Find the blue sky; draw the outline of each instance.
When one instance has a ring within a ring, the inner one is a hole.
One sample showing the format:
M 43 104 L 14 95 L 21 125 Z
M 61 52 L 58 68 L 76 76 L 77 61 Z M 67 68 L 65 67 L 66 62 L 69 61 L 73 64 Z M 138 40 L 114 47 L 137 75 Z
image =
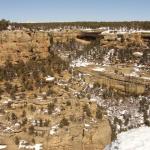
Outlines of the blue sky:
M 0 19 L 4 18 L 13 21 L 23 22 L 30 21 L 36 22 L 41 21 L 39 22 L 50 21 L 111 21 L 144 20 L 149 20 L 150 22 L 150 0 L 0 0 Z

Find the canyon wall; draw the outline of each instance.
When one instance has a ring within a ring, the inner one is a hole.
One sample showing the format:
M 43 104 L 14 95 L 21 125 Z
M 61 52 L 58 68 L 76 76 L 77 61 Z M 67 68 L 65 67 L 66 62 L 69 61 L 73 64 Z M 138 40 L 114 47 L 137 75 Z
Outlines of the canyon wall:
M 18 61 L 19 60 L 27 61 L 27 60 L 35 55 L 40 54 L 41 57 L 46 57 L 48 54 L 48 48 L 50 44 L 48 33 L 42 32 L 34 32 L 16 31 L 4 31 L 0 32 L 0 59 L 1 63 L 5 62 L 6 59 L 9 59 L 13 61 L 14 63 Z

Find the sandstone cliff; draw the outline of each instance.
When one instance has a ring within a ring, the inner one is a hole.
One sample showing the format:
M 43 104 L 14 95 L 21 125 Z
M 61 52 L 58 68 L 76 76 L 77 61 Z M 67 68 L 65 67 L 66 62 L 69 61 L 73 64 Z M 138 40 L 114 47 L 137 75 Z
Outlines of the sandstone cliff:
M 48 54 L 48 48 L 50 44 L 48 33 L 42 32 L 34 32 L 16 31 L 2 31 L 4 32 L 0 32 L 0 60 L 2 64 L 7 58 L 12 59 L 13 62 L 17 62 L 18 60 L 22 60 L 26 61 L 30 58 L 37 54 L 40 54 L 41 57 L 46 57 Z

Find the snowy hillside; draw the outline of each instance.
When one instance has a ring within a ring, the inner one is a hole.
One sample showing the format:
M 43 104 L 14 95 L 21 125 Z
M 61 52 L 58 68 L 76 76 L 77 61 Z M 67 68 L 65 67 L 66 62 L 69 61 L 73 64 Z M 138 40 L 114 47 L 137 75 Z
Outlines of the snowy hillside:
M 104 149 L 107 150 L 149 150 L 150 148 L 150 128 L 148 127 L 139 127 L 141 128 L 133 129 L 132 129 L 126 132 L 121 132 L 123 133 L 118 134 L 117 139 L 115 142 L 113 142 L 111 146 L 108 146 Z

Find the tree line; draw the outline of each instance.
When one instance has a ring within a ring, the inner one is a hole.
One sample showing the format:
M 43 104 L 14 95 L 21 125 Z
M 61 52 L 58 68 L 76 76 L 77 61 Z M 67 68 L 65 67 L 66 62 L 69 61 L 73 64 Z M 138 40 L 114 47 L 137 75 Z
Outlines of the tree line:
M 1 19 L 0 22 L 0 32 L 2 30 L 6 30 L 8 26 L 10 23 L 10 21 L 3 19 Z
M 3 19 L 1 20 L 0 21 L 0 31 L 3 30 L 7 29 L 8 25 L 11 25 L 16 27 L 17 28 L 23 28 L 23 27 L 31 29 L 41 29 L 45 30 L 49 29 L 60 28 L 71 27 L 69 28 L 75 27 L 80 28 L 78 27 L 89 28 L 93 28 L 93 29 L 101 27 L 109 27 L 113 29 L 114 28 L 127 27 L 129 29 L 133 28 L 137 29 L 138 28 L 147 30 L 150 29 L 150 21 L 134 21 L 114 22 L 89 22 L 91 21 L 83 22 L 52 22 L 34 23 L 23 23 L 11 22 L 7 20 Z
M 59 22 L 43 23 L 12 23 L 16 26 L 20 27 L 24 27 L 32 29 L 42 29 L 47 30 L 45 29 L 61 28 L 65 28 L 67 26 L 71 27 L 75 27 L 79 28 L 77 27 L 89 28 L 93 28 L 93 29 L 101 27 L 107 27 L 114 28 L 127 27 L 129 29 L 133 28 L 137 29 L 138 28 L 147 30 L 150 29 L 150 21 L 133 21 L 129 22 L 125 21 L 127 22 Z

